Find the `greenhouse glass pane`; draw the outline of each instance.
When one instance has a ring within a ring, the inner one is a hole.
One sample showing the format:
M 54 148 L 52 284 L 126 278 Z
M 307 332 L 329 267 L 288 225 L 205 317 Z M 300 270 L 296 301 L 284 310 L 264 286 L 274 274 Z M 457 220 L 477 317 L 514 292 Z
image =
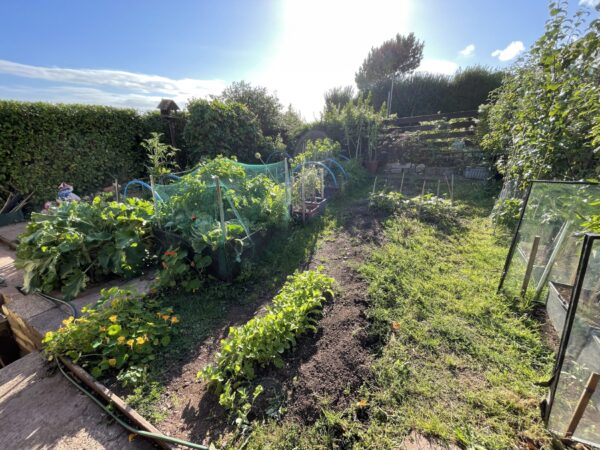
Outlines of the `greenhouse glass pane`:
M 575 286 L 575 295 L 579 291 L 578 299 L 571 299 L 575 308 L 570 314 L 574 316 L 571 330 L 565 334 L 568 340 L 563 343 L 564 353 L 564 361 L 559 373 L 548 423 L 549 428 L 560 436 L 564 436 L 580 398 L 586 387 L 587 381 L 592 373 L 600 373 L 600 240 L 593 237 L 590 241 L 590 249 L 589 258 L 581 264 L 585 271 L 578 281 L 581 285 L 579 289 Z M 592 397 L 573 435 L 575 439 L 588 442 L 600 443 L 600 388 Z

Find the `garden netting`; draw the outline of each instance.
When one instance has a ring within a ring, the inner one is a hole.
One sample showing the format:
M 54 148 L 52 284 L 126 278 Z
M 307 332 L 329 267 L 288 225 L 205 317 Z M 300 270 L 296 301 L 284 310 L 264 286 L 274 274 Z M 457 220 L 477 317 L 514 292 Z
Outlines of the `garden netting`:
M 237 242 L 239 248 L 251 242 L 255 233 L 269 229 L 285 227 L 289 223 L 291 197 L 288 174 L 285 161 L 270 164 L 254 165 L 243 164 L 227 158 L 218 157 L 202 164 L 180 177 L 171 177 L 169 184 L 159 184 L 154 187 L 157 197 L 157 222 L 160 229 L 181 237 L 199 253 L 207 247 L 215 248 L 223 245 L 227 242 Z

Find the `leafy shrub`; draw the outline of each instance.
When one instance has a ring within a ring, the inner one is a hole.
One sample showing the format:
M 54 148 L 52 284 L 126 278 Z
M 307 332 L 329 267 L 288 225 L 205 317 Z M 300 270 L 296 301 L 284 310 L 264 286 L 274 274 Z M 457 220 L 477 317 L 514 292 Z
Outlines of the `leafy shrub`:
M 220 394 L 219 403 L 226 408 L 233 409 L 239 406 L 240 398 L 248 398 L 243 386 L 255 378 L 257 368 L 272 365 L 283 368 L 283 353 L 296 345 L 296 338 L 309 331 L 316 331 L 317 317 L 328 297 L 332 297 L 334 280 L 316 271 L 307 271 L 290 276 L 264 315 L 252 319 L 242 326 L 230 327 L 228 337 L 221 341 L 221 346 L 214 366 L 208 366 L 199 372 L 198 376 L 211 382 Z
M 523 205 L 523 200 L 518 198 L 506 198 L 508 199 L 499 200 L 494 207 L 491 216 L 493 222 L 497 225 L 503 226 L 510 230 L 514 229 L 519 219 L 521 209 Z
M 149 175 L 153 176 L 158 180 L 159 176 L 169 173 L 174 169 L 177 168 L 177 164 L 174 162 L 174 158 L 178 150 L 171 146 L 160 141 L 162 134 L 152 132 L 150 138 L 144 140 L 141 145 L 147 153 L 148 164 L 146 167 Z
M 82 311 L 85 315 L 75 320 L 72 316 L 63 321 L 63 325 L 55 332 L 47 332 L 42 342 L 46 345 L 44 350 L 50 359 L 60 356 L 65 356 L 89 370 L 94 377 L 98 378 L 113 370 L 133 382 L 142 382 L 146 365 L 154 359 L 154 354 L 156 347 L 165 347 L 170 343 L 173 325 L 179 322 L 179 318 L 172 314 L 172 309 L 162 307 L 155 299 L 145 298 L 131 291 L 114 287 L 102 290 L 98 303 L 93 308 L 85 307 Z
M 189 115 L 184 131 L 184 136 L 191 162 L 196 164 L 203 157 L 214 157 L 220 154 L 226 156 L 237 156 L 241 161 L 250 162 L 254 161 L 254 155 L 262 144 L 263 137 L 255 115 L 244 105 L 234 102 L 224 102 L 217 100 L 209 101 L 201 99 L 192 99 L 188 104 Z
M 395 212 L 401 208 L 401 204 L 405 199 L 404 195 L 399 192 L 394 191 L 388 192 L 381 191 L 379 192 L 375 192 L 370 194 L 369 199 L 369 206 L 374 209 L 390 214 Z
M 86 287 L 87 283 L 99 281 L 110 275 L 129 277 L 138 275 L 149 259 L 152 246 L 151 221 L 154 213 L 152 203 L 143 200 L 130 198 L 124 203 L 109 201 L 102 197 L 96 197 L 91 203 L 83 202 L 67 202 L 51 209 L 48 214 L 33 214 L 25 232 L 21 237 L 17 252 L 16 266 L 24 271 L 24 289 L 28 292 L 39 289 L 43 292 L 49 292 L 59 288 L 66 299 L 72 299 Z
M 510 76 L 506 77 L 502 85 L 494 94 L 495 103 L 484 113 L 482 126 L 488 131 L 481 140 L 481 146 L 493 156 L 499 172 L 507 178 L 518 180 L 523 187 L 530 179 L 580 179 L 597 176 L 599 167 L 600 121 L 598 114 L 600 107 L 600 91 L 598 87 L 600 68 L 598 61 L 600 42 L 600 19 L 588 20 L 588 13 L 581 9 L 569 18 L 567 2 L 552 2 L 545 32 L 534 44 L 527 55 L 512 68 Z
M 325 139 L 307 140 L 304 151 L 294 157 L 292 164 L 293 167 L 306 161 L 321 161 L 327 158 L 333 158 L 341 152 L 341 146 L 339 142 L 326 138 Z
M 39 204 L 46 200 L 56 198 L 57 187 L 63 180 L 74 186 L 77 193 L 90 193 L 113 182 L 116 177 L 121 180 L 135 178 L 142 173 L 143 154 L 139 147 L 139 141 L 145 131 L 142 117 L 134 109 L 121 109 L 103 106 L 38 103 L 1 100 L 0 106 L 0 185 L 9 186 L 22 193 L 35 192 L 34 201 Z

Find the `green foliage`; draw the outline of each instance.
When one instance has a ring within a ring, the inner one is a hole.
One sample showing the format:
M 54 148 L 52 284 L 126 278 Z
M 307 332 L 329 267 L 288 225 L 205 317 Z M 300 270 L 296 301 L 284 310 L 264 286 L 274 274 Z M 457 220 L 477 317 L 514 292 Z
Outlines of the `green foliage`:
M 155 279 L 153 287 L 157 289 L 168 289 L 172 291 L 182 290 L 186 292 L 196 292 L 202 285 L 201 272 L 212 263 L 212 259 L 210 255 L 196 253 L 190 257 L 189 252 L 181 248 L 169 248 L 161 257 L 161 271 Z
M 481 104 L 486 103 L 491 92 L 500 86 L 504 76 L 503 72 L 498 71 L 481 66 L 472 66 L 460 70 L 453 75 L 447 75 L 421 72 L 397 78 L 394 83 L 391 107 L 391 112 L 399 117 L 434 114 L 441 112 L 448 112 L 470 110 L 476 110 Z M 387 81 L 374 84 L 369 90 L 376 108 L 387 102 L 391 83 Z
M 139 274 L 142 269 L 151 257 L 150 252 L 152 247 L 151 222 L 154 213 L 152 203 L 138 199 L 129 199 L 124 203 L 109 201 L 101 197 L 96 197 L 91 203 L 83 202 L 65 202 L 50 210 L 47 214 L 34 213 L 25 232 L 21 237 L 17 251 L 16 266 L 24 271 L 24 289 L 28 292 L 35 290 L 49 292 L 59 288 L 66 299 L 72 299 L 85 288 L 89 281 L 97 282 L 111 275 L 130 277 Z
M 305 166 L 295 174 L 292 190 L 292 204 L 296 212 L 302 208 L 302 198 L 306 201 L 315 201 L 317 197 L 321 196 L 324 190 L 323 173 L 323 169 L 312 166 Z
M 351 156 L 358 159 L 374 159 L 376 155 L 376 149 L 378 144 L 379 136 L 384 117 L 384 109 L 377 110 L 372 106 L 370 97 L 359 96 L 355 101 L 351 101 L 341 108 L 335 108 L 324 112 L 317 127 L 322 129 L 334 140 L 343 143 Z
M 263 138 L 256 116 L 244 105 L 234 102 L 223 102 L 219 100 L 208 101 L 201 99 L 191 99 L 188 105 L 189 116 L 184 131 L 184 136 L 189 154 L 190 161 L 193 165 L 200 161 L 202 157 L 214 157 L 220 154 L 226 156 L 236 156 L 242 161 L 250 162 L 254 161 L 254 155 L 262 144 Z
M 508 198 L 498 201 L 495 205 L 491 215 L 492 221 L 497 225 L 503 226 L 510 230 L 514 229 L 519 219 L 521 209 L 523 205 L 523 200 L 518 198 Z
M 305 127 L 305 123 L 299 111 L 294 110 L 291 104 L 289 104 L 287 110 L 283 113 L 281 118 L 283 130 L 282 131 L 282 138 L 285 143 L 290 146 L 293 146 Z
M 341 151 L 341 146 L 339 142 L 326 138 L 324 139 L 308 140 L 303 152 L 295 156 L 291 163 L 293 167 L 306 161 L 321 161 L 327 158 L 335 158 Z
M 52 359 L 59 356 L 66 356 L 76 363 L 89 370 L 94 377 L 98 378 L 114 370 L 123 380 L 132 384 L 139 384 L 145 380 L 145 367 L 155 358 L 156 348 L 165 347 L 171 342 L 172 326 L 179 322 L 179 318 L 172 314 L 172 308 L 164 308 L 156 300 L 142 297 L 134 292 L 114 287 L 102 290 L 99 301 L 93 308 L 86 307 L 81 311 L 86 315 L 76 319 L 69 317 L 57 331 L 48 331 L 43 340 L 45 353 Z
M 272 365 L 283 368 L 283 353 L 294 347 L 299 336 L 309 331 L 315 332 L 317 318 L 327 298 L 333 295 L 333 279 L 313 270 L 291 275 L 264 314 L 252 319 L 242 326 L 230 328 L 228 337 L 221 341 L 221 347 L 214 366 L 208 366 L 199 372 L 198 376 L 210 381 L 220 394 L 220 404 L 227 409 L 235 409 L 248 398 L 244 387 L 255 378 L 257 368 Z
M 357 85 L 361 91 L 365 91 L 375 83 L 384 80 L 388 80 L 388 85 L 390 79 L 399 74 L 410 73 L 420 65 L 422 58 L 424 43 L 418 40 L 412 32 L 405 36 L 398 34 L 393 38 L 386 41 L 378 47 L 372 48 L 354 77 Z
M 545 33 L 537 40 L 528 53 L 512 70 L 494 96 L 495 102 L 483 115 L 484 126 L 488 131 L 481 140 L 481 145 L 497 162 L 497 168 L 506 178 L 519 180 L 523 186 L 530 179 L 578 179 L 592 177 L 598 174 L 599 163 L 597 150 L 600 143 L 600 92 L 598 85 L 600 70 L 598 59 L 600 52 L 600 19 L 588 20 L 588 11 L 580 10 L 569 18 L 567 11 L 567 1 L 550 4 L 550 18 L 546 25 Z
M 145 130 L 142 118 L 135 110 L 114 108 L 101 106 L 36 103 L 0 100 L 0 185 L 11 186 L 18 192 L 27 193 L 35 191 L 34 201 L 39 204 L 48 199 L 55 199 L 58 186 L 63 180 L 74 186 L 76 193 L 90 193 L 113 182 L 115 178 L 122 180 L 139 176 L 142 171 L 143 156 L 138 143 Z
M 350 86 L 339 87 L 335 87 L 329 90 L 324 94 L 325 106 L 325 111 L 331 111 L 335 109 L 339 109 L 344 107 L 348 103 L 354 100 L 355 94 L 354 87 L 350 85 Z
M 244 81 L 234 82 L 225 89 L 220 96 L 219 99 L 225 102 L 231 102 L 245 105 L 256 117 L 262 133 L 266 137 L 270 137 L 274 138 L 283 132 L 282 113 L 282 107 L 276 94 L 272 94 L 264 87 L 258 86 L 254 87 L 250 84 Z
M 162 135 L 153 131 L 150 138 L 144 140 L 141 145 L 147 153 L 148 164 L 146 167 L 149 175 L 154 176 L 157 181 L 160 176 L 171 172 L 177 165 L 174 161 L 174 159 L 178 150 L 170 145 L 160 142 Z
M 370 194 L 370 207 L 389 213 L 398 213 L 413 218 L 417 218 L 422 221 L 433 225 L 444 231 L 450 231 L 460 226 L 459 213 L 459 208 L 446 199 L 430 194 L 420 195 L 407 199 L 400 193 L 394 191 L 390 192 L 379 192 Z

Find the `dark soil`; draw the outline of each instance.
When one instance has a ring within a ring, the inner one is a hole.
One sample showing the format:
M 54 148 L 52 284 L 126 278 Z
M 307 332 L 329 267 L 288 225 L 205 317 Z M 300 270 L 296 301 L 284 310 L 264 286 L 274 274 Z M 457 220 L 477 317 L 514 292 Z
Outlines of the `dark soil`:
M 281 406 L 286 415 L 307 423 L 313 422 L 319 415 L 324 404 L 335 410 L 343 409 L 355 400 L 356 391 L 369 375 L 372 356 L 366 341 L 368 322 L 364 313 L 367 302 L 367 286 L 357 269 L 368 256 L 373 245 L 379 245 L 383 238 L 379 220 L 369 211 L 367 200 L 352 205 L 343 212 L 342 225 L 334 234 L 324 237 L 310 259 L 302 269 L 323 267 L 323 271 L 336 279 L 338 286 L 335 298 L 326 305 L 316 334 L 303 336 L 293 351 L 286 355 L 286 365 L 281 369 L 270 369 L 258 374 L 258 380 L 266 389 L 257 402 L 256 414 L 263 415 L 268 408 Z M 222 338 L 226 337 L 229 326 L 243 323 L 262 311 L 273 296 L 266 296 L 251 304 L 232 306 L 228 312 L 226 320 L 216 328 L 212 339 L 206 341 L 197 351 L 196 356 L 183 366 L 176 369 L 177 374 L 167 384 L 162 406 L 168 410 L 168 417 L 156 426 L 164 433 L 198 442 L 209 442 L 233 430 L 229 416 L 218 404 L 218 397 L 207 388 L 206 383 L 196 380 L 197 372 L 211 362 Z

